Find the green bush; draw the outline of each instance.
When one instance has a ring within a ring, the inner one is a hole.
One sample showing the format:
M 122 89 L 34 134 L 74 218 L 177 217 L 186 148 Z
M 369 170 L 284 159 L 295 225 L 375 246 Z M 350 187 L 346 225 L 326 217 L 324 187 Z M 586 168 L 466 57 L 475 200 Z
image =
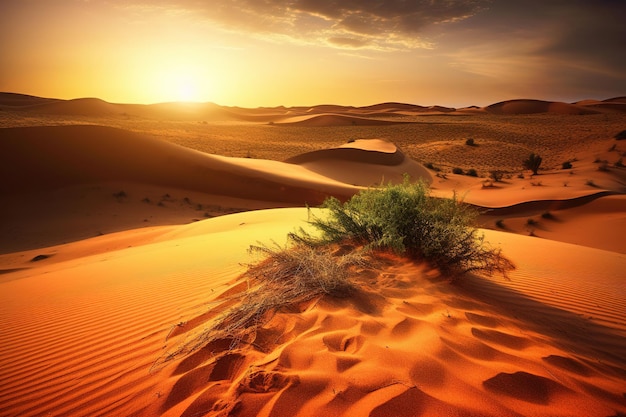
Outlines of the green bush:
M 503 273 L 512 268 L 512 263 L 502 256 L 500 250 L 488 247 L 484 241 L 484 237 L 474 225 L 477 215 L 476 211 L 456 198 L 444 199 L 430 197 L 428 188 L 423 182 L 411 183 L 407 180 L 402 184 L 362 191 L 344 203 L 335 198 L 327 199 L 323 205 L 328 211 L 328 217 L 315 217 L 309 222 L 322 233 L 317 237 L 313 237 L 302 230 L 295 235 L 296 239 L 315 245 L 349 241 L 363 246 L 367 249 L 378 249 L 389 250 L 415 258 L 426 260 L 446 273 L 459 274 L 471 271 L 499 272 Z

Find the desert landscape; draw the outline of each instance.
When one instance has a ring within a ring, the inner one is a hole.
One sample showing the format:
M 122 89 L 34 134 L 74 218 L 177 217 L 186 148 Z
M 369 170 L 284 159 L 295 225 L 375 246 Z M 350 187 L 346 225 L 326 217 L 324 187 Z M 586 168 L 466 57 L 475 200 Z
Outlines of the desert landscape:
M 0 92 L 0 316 L 0 415 L 13 416 L 618 416 L 626 415 L 626 145 L 626 97 L 566 102 L 524 99 L 460 108 L 393 103 L 357 107 L 336 105 L 248 108 L 205 103 L 117 104 L 94 98 L 66 100 Z M 255 257 L 248 252 L 250 245 L 287 245 L 287 235 L 300 229 L 311 230 L 310 218 L 326 214 L 319 206 L 330 196 L 346 202 L 359 192 L 388 184 L 401 184 L 407 174 L 411 182 L 422 181 L 435 199 L 457 198 L 478 212 L 476 227 L 515 267 L 504 275 L 472 272 L 452 277 L 427 261 L 388 251 L 373 251 L 375 261 L 349 270 L 359 290 L 344 297 L 323 295 L 270 311 L 244 341 L 221 338 L 187 349 L 253 289 L 246 272 Z

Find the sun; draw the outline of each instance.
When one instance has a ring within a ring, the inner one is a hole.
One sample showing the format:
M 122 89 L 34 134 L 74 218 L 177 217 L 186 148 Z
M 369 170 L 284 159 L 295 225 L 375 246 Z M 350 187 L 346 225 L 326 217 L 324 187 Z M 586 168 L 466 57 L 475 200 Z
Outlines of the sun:
M 152 84 L 155 92 L 158 96 L 160 101 L 193 102 L 200 102 L 207 101 L 210 91 L 209 80 L 196 71 L 181 69 L 176 69 L 165 72 L 161 72 L 154 80 Z
M 174 87 L 175 96 L 177 101 L 189 102 L 198 101 L 199 99 L 197 89 L 191 80 L 185 78 L 181 78 Z

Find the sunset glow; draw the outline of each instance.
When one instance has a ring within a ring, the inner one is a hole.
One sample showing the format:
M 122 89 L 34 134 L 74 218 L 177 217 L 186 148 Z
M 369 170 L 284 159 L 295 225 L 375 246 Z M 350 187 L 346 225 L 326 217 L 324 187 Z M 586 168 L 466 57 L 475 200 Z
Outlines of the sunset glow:
M 540 1 L 468 0 L 453 2 L 384 2 L 362 1 L 339 6 L 332 0 L 313 2 L 301 0 L 259 2 L 235 0 L 204 3 L 186 0 L 151 1 L 6 0 L 0 6 L 0 47 L 4 59 L 0 72 L 0 90 L 60 98 L 97 97 L 113 102 L 212 101 L 220 104 L 246 106 L 299 105 L 331 102 L 339 104 L 361 105 L 390 101 L 456 106 L 477 105 L 518 97 L 528 97 L 569 101 L 587 98 L 608 98 L 626 92 L 625 60 L 623 52 L 625 3 L 617 1 Z

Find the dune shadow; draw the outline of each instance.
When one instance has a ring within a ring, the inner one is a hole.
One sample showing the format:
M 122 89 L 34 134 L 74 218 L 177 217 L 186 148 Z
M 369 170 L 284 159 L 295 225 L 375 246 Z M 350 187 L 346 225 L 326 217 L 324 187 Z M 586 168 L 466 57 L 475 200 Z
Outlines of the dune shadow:
M 469 274 L 462 280 L 455 281 L 455 286 L 460 288 L 468 295 L 484 303 L 505 317 L 509 317 L 517 321 L 519 326 L 543 336 L 555 346 L 579 356 L 585 357 L 591 361 L 606 367 L 613 373 L 622 378 L 626 378 L 626 358 L 623 354 L 626 350 L 626 336 L 623 331 L 606 326 L 572 312 L 535 300 L 520 292 L 495 282 L 473 274 Z

